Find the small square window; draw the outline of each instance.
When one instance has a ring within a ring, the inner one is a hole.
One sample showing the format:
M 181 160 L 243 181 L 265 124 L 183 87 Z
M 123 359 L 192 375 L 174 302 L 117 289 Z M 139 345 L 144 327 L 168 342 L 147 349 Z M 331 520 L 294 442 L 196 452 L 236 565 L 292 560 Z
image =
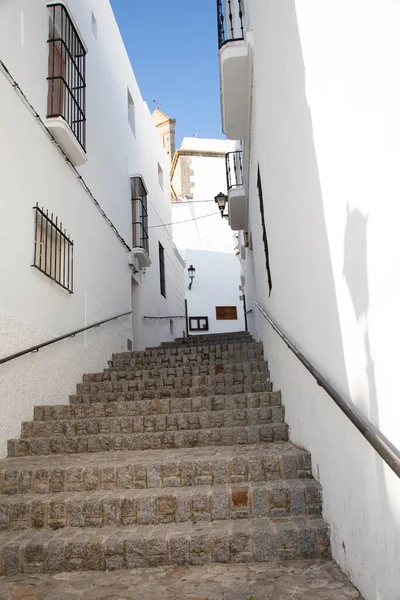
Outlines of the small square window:
M 208 331 L 209 329 L 208 317 L 189 317 L 189 327 L 190 331 Z
M 158 164 L 158 180 L 160 185 L 162 189 L 164 189 L 163 178 L 163 171 L 159 163 Z

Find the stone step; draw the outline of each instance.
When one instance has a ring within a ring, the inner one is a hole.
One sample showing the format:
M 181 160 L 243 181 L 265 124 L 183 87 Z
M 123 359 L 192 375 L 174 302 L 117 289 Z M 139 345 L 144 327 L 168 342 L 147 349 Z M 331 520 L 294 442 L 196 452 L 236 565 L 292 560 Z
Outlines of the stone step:
M 103 452 L 88 454 L 58 455 L 56 462 L 53 456 L 10 458 L 0 460 L 0 494 L 11 496 L 19 494 L 52 494 L 64 492 L 77 492 L 125 489 L 168 488 L 177 488 L 198 485 L 237 484 L 284 479 L 311 478 L 311 458 L 308 452 L 295 446 L 289 442 L 221 447 L 192 448 L 189 454 L 186 448 L 171 451 L 166 454 L 164 450 L 158 450 L 118 452 Z
M 213 353 L 193 352 L 181 353 L 174 355 L 168 355 L 164 354 L 160 355 L 138 356 L 137 353 L 130 354 L 121 358 L 116 358 L 108 362 L 110 368 L 123 369 L 130 369 L 156 367 L 166 367 L 187 366 L 189 365 L 198 366 L 218 364 L 226 364 L 246 362 L 264 362 L 263 353 L 257 354 L 253 351 L 211 352 Z
M 171 397 L 181 397 L 206 396 L 218 394 L 236 394 L 267 391 L 272 391 L 269 373 L 265 372 L 222 374 L 175 377 L 163 377 L 157 378 L 109 381 L 82 383 L 77 385 L 76 401 L 102 401 L 101 394 L 105 393 L 138 392 L 143 394 L 142 398 L 151 397 L 152 392 L 156 393 L 158 398 Z
M 67 436 L 74 436 L 100 434 L 118 434 L 189 430 L 207 429 L 219 427 L 229 427 L 259 425 L 270 423 L 284 423 L 284 408 L 280 406 L 271 407 L 267 406 L 260 408 L 206 411 L 198 412 L 169 413 L 163 414 L 114 417 L 68 419 L 53 421 L 37 421 L 23 422 L 21 429 L 21 439 L 51 437 L 58 435 Z
M 236 337 L 228 338 L 230 337 L 211 338 L 213 337 L 205 338 L 206 339 L 185 338 L 185 341 L 164 342 L 157 348 L 164 348 L 166 349 L 187 347 L 192 348 L 195 346 L 229 346 L 241 344 L 256 344 L 255 340 L 250 336 Z M 145 350 L 152 350 L 158 346 L 148 346 Z
M 164 346 L 168 346 L 170 344 L 202 343 L 212 341 L 228 340 L 228 341 L 232 340 L 236 341 L 237 340 L 249 340 L 254 341 L 254 339 L 249 332 L 242 331 L 240 332 L 219 333 L 209 334 L 197 334 L 184 337 L 177 338 L 172 342 L 164 342 L 160 345 Z
M 21 439 L 12 439 L 8 441 L 8 457 L 14 457 L 40 455 L 82 453 L 115 450 L 125 451 L 134 450 L 185 448 L 242 444 L 257 444 L 261 442 L 288 441 L 288 426 L 284 423 L 270 423 L 270 424 L 202 429 L 138 433 L 105 434 L 70 436 L 59 435 L 48 437 Z
M 136 394 L 132 393 L 118 394 L 106 393 L 104 402 L 81 403 L 77 402 L 66 405 L 48 405 L 34 407 L 34 421 L 50 421 L 132 416 L 182 413 L 198 413 L 206 411 L 211 411 L 260 408 L 281 406 L 281 392 L 260 392 L 258 393 L 225 395 L 213 396 L 204 396 L 189 398 L 174 398 L 135 400 Z
M 231 358 L 237 355 L 241 357 L 243 353 L 250 353 L 249 358 L 263 354 L 263 347 L 261 342 L 240 342 L 238 343 L 223 343 L 221 344 L 215 343 L 187 345 L 177 345 L 169 348 L 160 346 L 149 348 L 143 351 L 116 353 L 112 354 L 112 360 L 130 360 L 136 358 L 164 356 L 169 357 L 193 354 L 194 355 L 207 355 L 211 356 L 215 355 L 223 357 L 224 352 L 227 358 Z
M 128 380 L 137 379 L 146 379 L 172 377 L 194 376 L 205 375 L 230 374 L 241 373 L 248 374 L 256 372 L 267 372 L 268 370 L 266 361 L 243 361 L 239 363 L 230 363 L 206 362 L 201 365 L 164 366 L 160 364 L 151 366 L 148 368 L 111 367 L 106 369 L 102 372 L 86 374 L 83 377 L 83 383 L 97 382 L 124 379 Z
M 291 479 L 228 485 L 205 485 L 166 489 L 122 490 L 49 494 L 41 497 L 37 495 L 21 495 L 17 497 L 0 496 L 0 530 L 18 531 L 28 529 L 50 529 L 55 530 L 70 527 L 121 527 L 133 525 L 152 525 L 187 522 L 192 523 L 265 517 L 278 518 L 287 518 L 295 516 L 321 517 L 321 486 L 313 479 Z
M 320 518 L 297 517 L 276 520 L 265 517 L 254 519 L 191 524 L 187 523 L 160 525 L 133 525 L 116 529 L 112 527 L 79 529 L 67 528 L 60 531 L 39 531 L 5 532 L 0 535 L 0 575 L 10 575 L 22 572 L 26 574 L 90 570 L 95 571 L 168 565 L 195 565 L 211 563 L 235 563 L 262 562 L 275 560 L 330 557 L 328 525 Z

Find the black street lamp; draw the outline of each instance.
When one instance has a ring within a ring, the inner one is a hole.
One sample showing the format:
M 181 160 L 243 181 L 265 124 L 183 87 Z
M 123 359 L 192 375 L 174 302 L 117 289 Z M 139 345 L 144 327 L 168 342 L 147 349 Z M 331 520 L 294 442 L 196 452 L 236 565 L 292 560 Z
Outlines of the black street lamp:
M 192 266 L 194 265 L 190 265 L 189 269 L 188 267 L 188 272 L 190 280 L 189 286 L 189 290 L 191 290 L 195 274 L 195 270 L 197 270 Z
M 224 218 L 228 218 L 228 214 L 226 213 L 224 214 L 228 199 L 226 195 L 221 192 L 220 192 L 214 199 L 217 204 L 219 209 L 221 213 L 221 217 Z

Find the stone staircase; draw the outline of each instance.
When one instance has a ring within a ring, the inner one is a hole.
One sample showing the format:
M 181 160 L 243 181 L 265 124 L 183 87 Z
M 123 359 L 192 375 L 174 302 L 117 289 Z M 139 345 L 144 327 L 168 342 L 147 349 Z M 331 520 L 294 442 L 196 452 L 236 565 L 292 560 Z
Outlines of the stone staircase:
M 321 517 L 321 486 L 312 478 L 310 454 L 290 443 L 280 393 L 273 391 L 261 346 L 244 333 L 189 337 L 142 352 L 116 354 L 103 373 L 86 375 L 67 405 L 34 407 L 34 420 L 22 424 L 21 439 L 8 441 L 8 458 L 0 461 L 0 574 L 117 569 L 166 565 L 198 565 L 213 562 L 227 563 L 260 562 L 281 559 L 330 557 L 328 528 Z

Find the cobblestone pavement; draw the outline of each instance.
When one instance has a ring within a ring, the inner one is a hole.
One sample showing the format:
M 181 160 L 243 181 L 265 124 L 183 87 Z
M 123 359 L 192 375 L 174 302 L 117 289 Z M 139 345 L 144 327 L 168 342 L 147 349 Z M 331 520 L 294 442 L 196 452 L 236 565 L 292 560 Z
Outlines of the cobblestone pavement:
M 131 571 L 65 573 L 53 575 L 19 575 L 0 578 L 0 600 L 192 600 L 339 600 L 362 599 L 359 593 L 351 584 L 335 563 L 328 561 L 307 561 L 303 560 L 274 563 L 253 563 L 245 565 L 210 565 L 198 567 L 171 567 L 151 569 L 138 569 Z

